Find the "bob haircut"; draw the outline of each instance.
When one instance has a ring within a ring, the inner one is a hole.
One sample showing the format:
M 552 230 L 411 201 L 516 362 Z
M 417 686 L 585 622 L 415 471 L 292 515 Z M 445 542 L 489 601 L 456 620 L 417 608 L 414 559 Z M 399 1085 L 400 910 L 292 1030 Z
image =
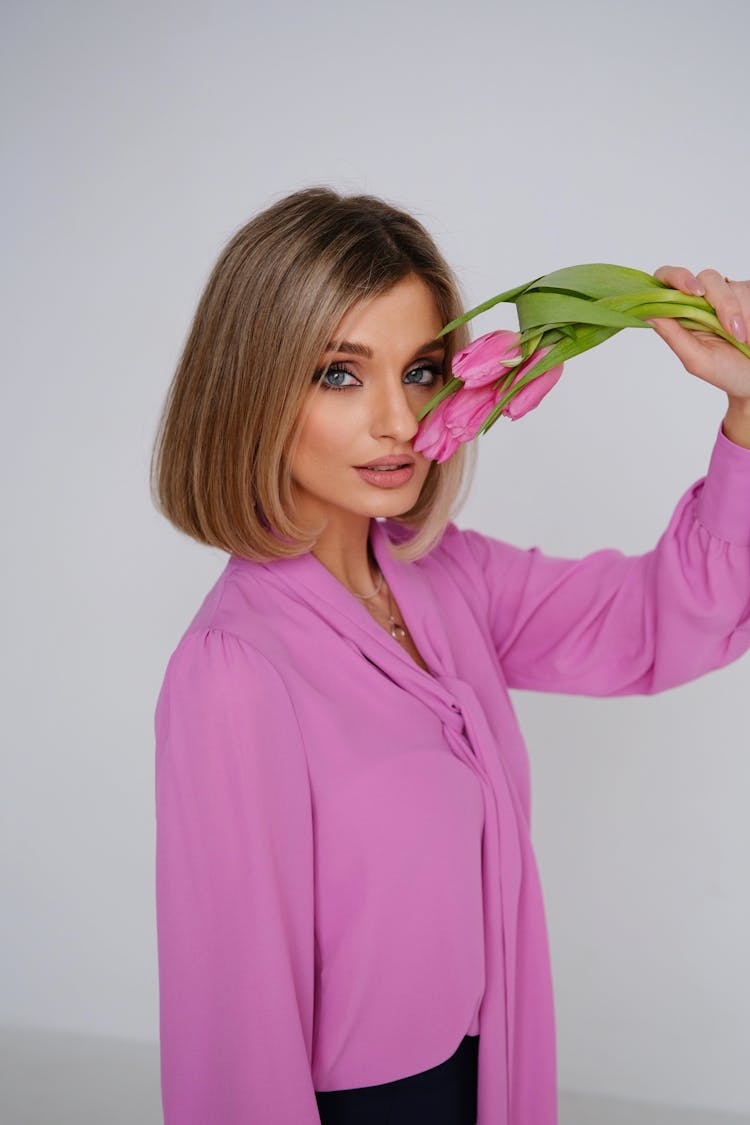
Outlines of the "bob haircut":
M 310 381 L 341 318 L 357 302 L 383 293 L 407 275 L 416 274 L 431 288 L 443 324 L 461 315 L 464 305 L 457 280 L 425 228 L 413 216 L 371 195 L 341 196 L 328 187 L 313 187 L 290 194 L 257 215 L 234 235 L 220 255 L 200 300 L 161 414 L 150 465 L 151 496 L 158 511 L 177 528 L 200 542 L 258 562 L 300 555 L 314 548 L 317 536 L 295 523 L 291 461 L 302 427 L 304 402 L 319 389 Z M 465 499 L 477 457 L 463 445 L 445 463 L 432 462 L 417 502 L 394 520 L 408 531 L 389 547 L 394 558 L 410 561 L 429 553 Z M 469 341 L 465 325 L 446 335 L 445 372 L 457 351 Z

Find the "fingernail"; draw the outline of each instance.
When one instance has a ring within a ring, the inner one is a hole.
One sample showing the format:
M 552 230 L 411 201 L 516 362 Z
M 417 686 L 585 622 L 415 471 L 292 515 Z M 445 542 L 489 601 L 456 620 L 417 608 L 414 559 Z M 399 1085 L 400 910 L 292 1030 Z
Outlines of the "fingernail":
M 733 336 L 742 343 L 746 342 L 746 337 L 744 325 L 742 321 L 739 317 L 733 317 L 730 322 L 730 330 Z
M 686 282 L 686 288 L 695 295 L 701 296 L 705 295 L 705 289 L 696 279 L 691 279 Z

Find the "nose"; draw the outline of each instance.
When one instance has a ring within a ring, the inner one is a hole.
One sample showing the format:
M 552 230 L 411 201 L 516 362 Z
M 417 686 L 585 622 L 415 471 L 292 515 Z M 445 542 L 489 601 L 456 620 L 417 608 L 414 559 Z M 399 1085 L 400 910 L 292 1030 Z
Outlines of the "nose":
M 379 438 L 390 437 L 402 443 L 411 441 L 416 434 L 419 427 L 414 403 L 410 400 L 400 374 L 396 380 L 383 379 L 378 390 L 377 401 L 372 420 L 372 435 Z

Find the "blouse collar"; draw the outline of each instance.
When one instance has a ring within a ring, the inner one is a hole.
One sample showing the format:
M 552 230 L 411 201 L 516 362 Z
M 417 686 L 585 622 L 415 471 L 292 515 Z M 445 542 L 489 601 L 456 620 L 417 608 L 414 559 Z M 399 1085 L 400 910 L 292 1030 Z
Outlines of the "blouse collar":
M 439 604 L 419 563 L 402 561 L 391 556 L 388 544 L 403 537 L 402 526 L 374 518 L 370 520 L 369 536 L 372 552 L 396 601 L 402 618 L 418 649 L 434 676 L 424 671 L 382 625 L 378 624 L 361 601 L 330 572 L 311 551 L 293 558 L 277 559 L 259 564 L 231 555 L 231 567 L 261 566 L 267 578 L 284 587 L 287 593 L 315 609 L 342 633 L 347 634 L 368 655 L 375 652 L 388 663 L 396 661 L 404 665 L 400 673 L 432 682 L 442 673 L 455 674 L 447 636 L 443 627 Z

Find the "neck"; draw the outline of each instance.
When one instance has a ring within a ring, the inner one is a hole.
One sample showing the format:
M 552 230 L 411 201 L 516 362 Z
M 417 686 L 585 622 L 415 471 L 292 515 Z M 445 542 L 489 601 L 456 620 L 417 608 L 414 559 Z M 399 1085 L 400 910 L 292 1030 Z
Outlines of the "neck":
M 312 553 L 332 575 L 350 591 L 359 595 L 366 595 L 372 593 L 377 583 L 379 570 L 369 543 L 370 517 L 362 517 L 354 524 L 345 527 L 329 524 L 321 535 L 312 549 Z

